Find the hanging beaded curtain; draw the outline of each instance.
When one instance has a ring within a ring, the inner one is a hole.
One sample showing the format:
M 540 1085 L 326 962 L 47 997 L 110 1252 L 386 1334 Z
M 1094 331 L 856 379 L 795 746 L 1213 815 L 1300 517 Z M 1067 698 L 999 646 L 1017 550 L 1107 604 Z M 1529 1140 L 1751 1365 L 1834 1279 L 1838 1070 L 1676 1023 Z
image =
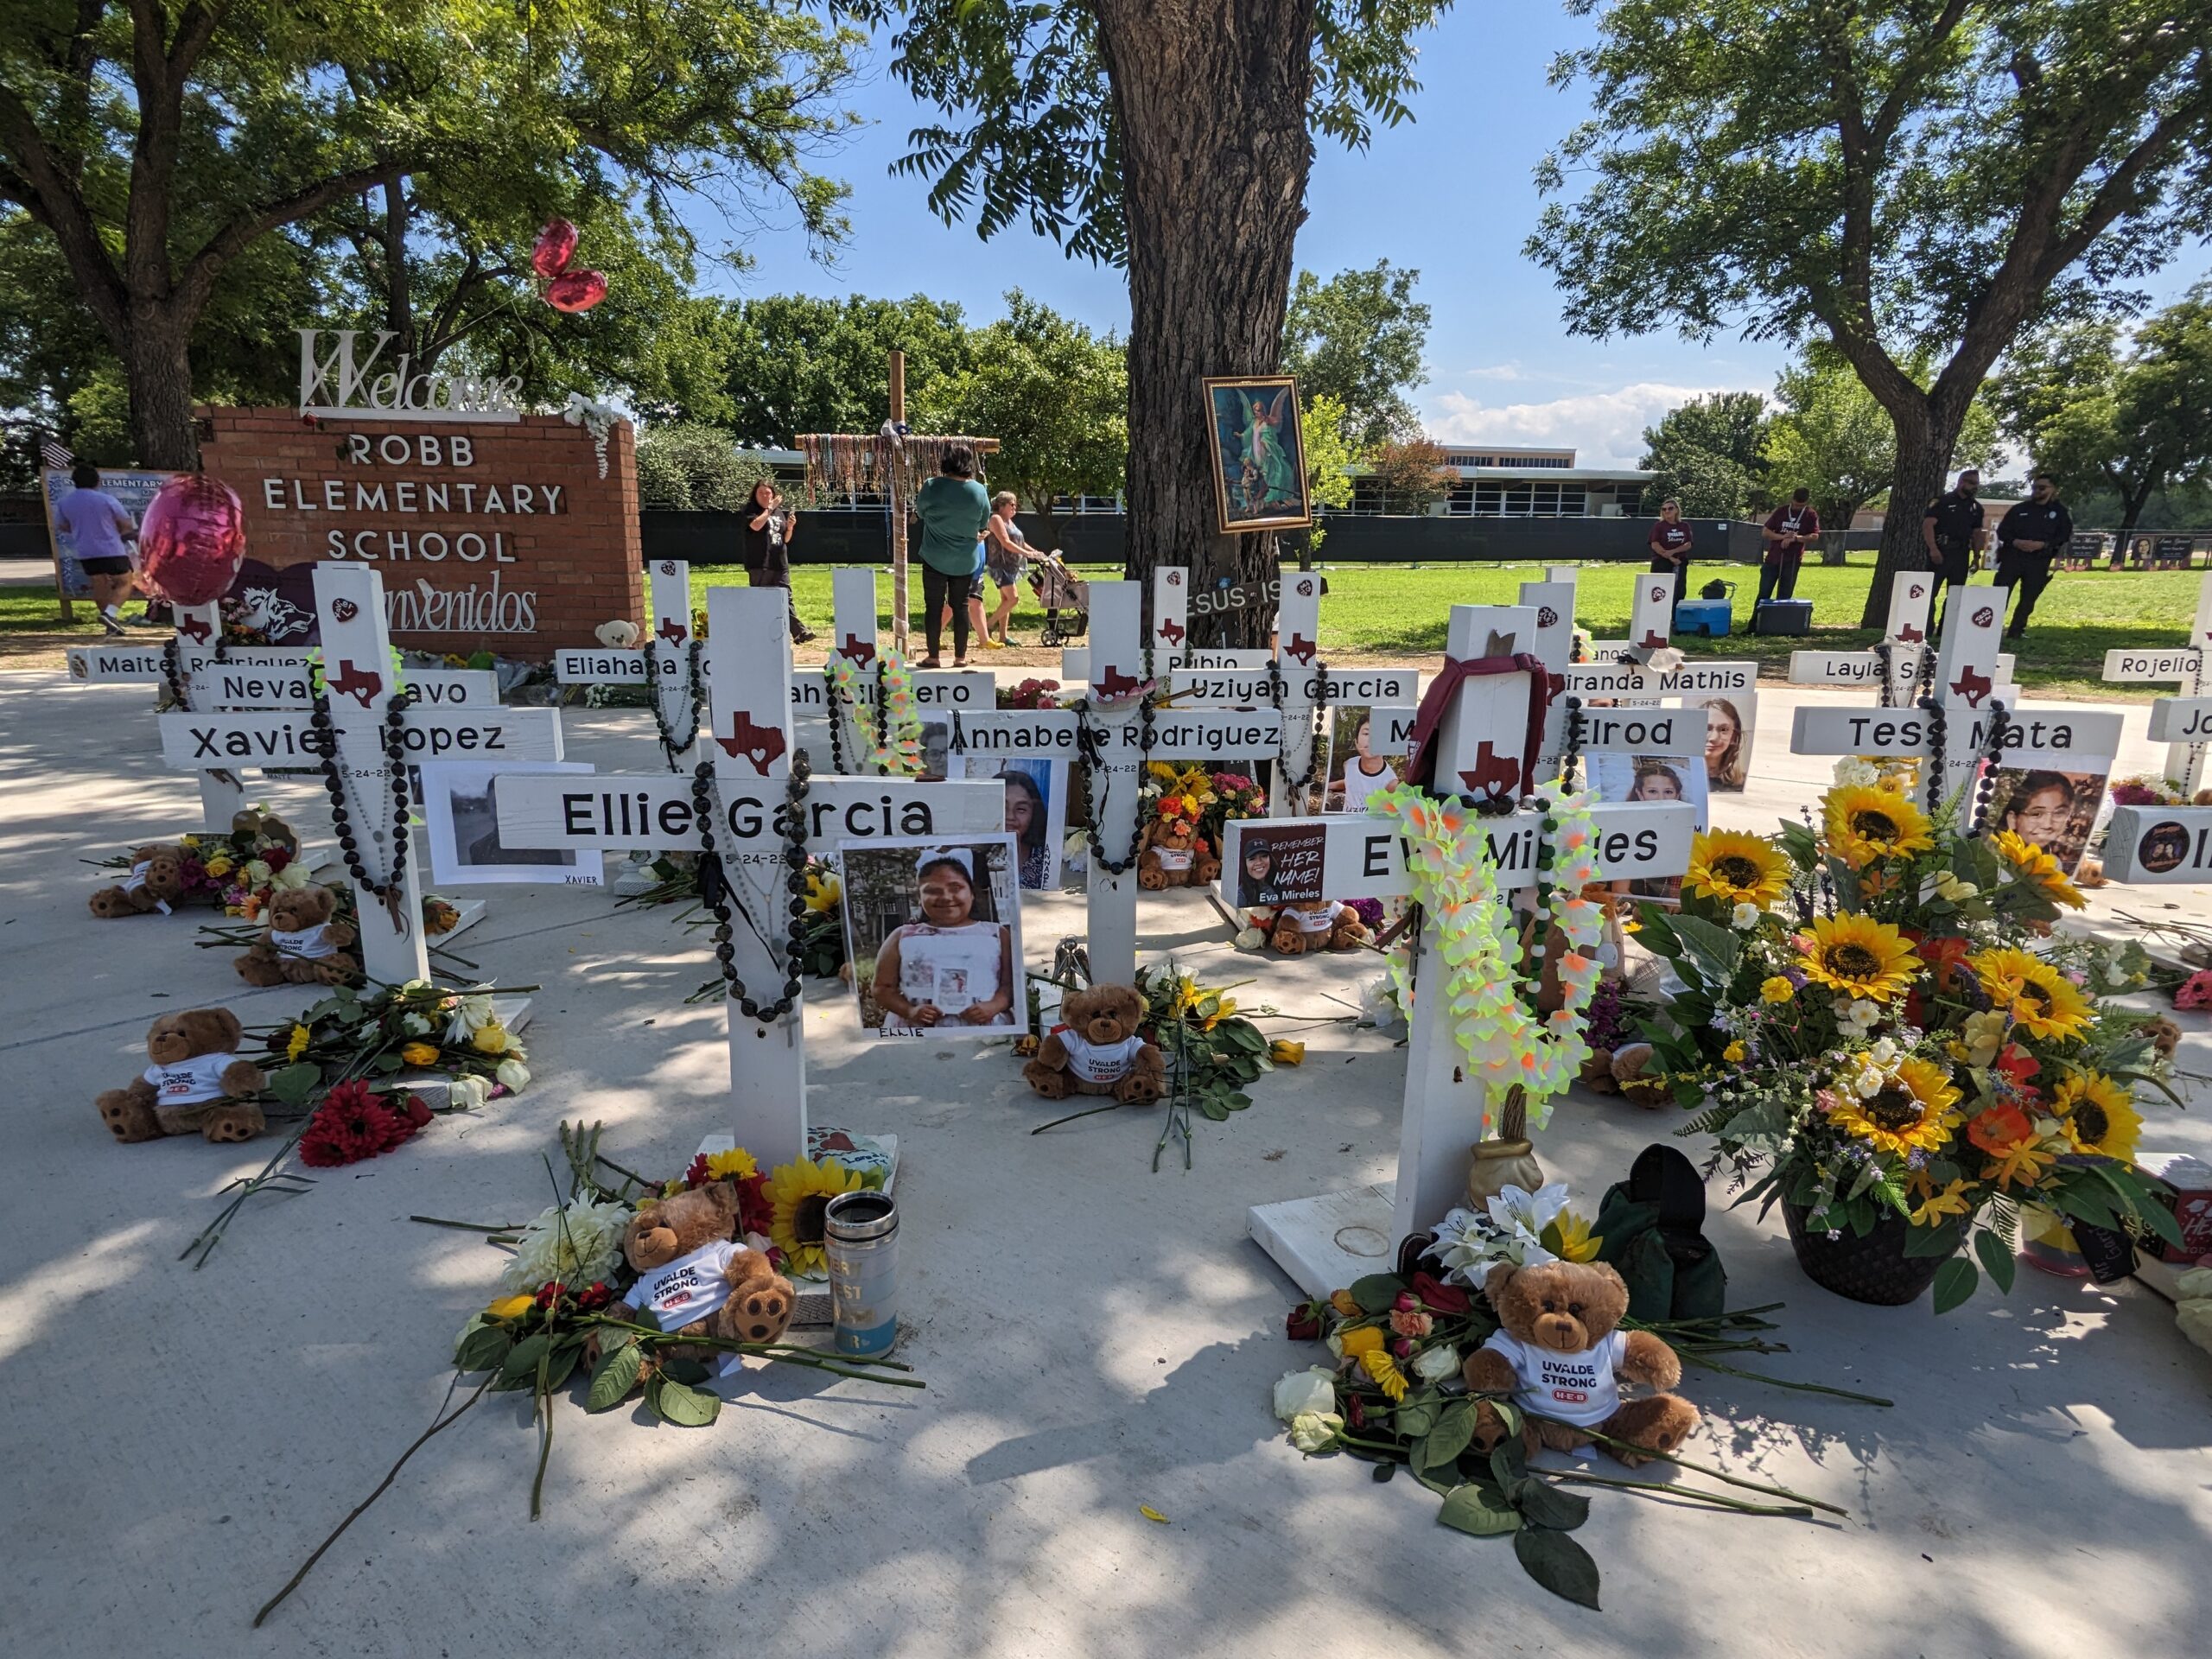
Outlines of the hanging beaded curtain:
M 957 442 L 975 446 L 978 440 L 963 435 L 931 436 L 881 433 L 867 435 L 802 434 L 798 441 L 805 463 L 807 485 L 810 493 L 884 497 L 911 502 L 920 482 L 936 473 L 943 448 Z M 983 475 L 982 455 L 977 454 L 977 476 Z

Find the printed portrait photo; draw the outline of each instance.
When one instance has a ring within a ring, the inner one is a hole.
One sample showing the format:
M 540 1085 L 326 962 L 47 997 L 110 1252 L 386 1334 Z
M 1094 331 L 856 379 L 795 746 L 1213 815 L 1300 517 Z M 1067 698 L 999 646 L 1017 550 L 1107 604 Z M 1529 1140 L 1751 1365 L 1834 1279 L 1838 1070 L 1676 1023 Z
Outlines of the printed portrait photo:
M 2105 793 L 2107 772 L 2068 772 L 2000 767 L 1995 770 L 1986 824 L 1991 830 L 2009 830 L 2050 854 L 2069 876 L 2073 874 L 2089 841 Z
M 603 886 L 605 855 L 596 850 L 509 848 L 500 841 L 498 823 L 498 790 L 501 777 L 518 775 L 590 774 L 595 769 L 588 763 L 557 762 L 491 764 L 472 761 L 431 761 L 410 767 L 423 813 L 432 879 L 440 885 L 524 884 L 575 886 Z
M 1402 779 L 1406 757 L 1379 755 L 1371 752 L 1375 733 L 1373 709 L 1356 703 L 1329 710 L 1328 754 L 1319 810 L 1332 812 L 1364 813 L 1372 795 Z
M 1004 1035 L 1019 1025 L 1024 1006 L 1018 874 L 1020 854 L 1014 836 L 1004 834 L 936 839 L 857 840 L 840 842 L 839 857 L 848 946 L 861 1025 L 879 1036 L 950 1038 Z
M 947 760 L 947 778 L 953 780 L 1000 779 L 1006 789 L 1006 830 L 1014 838 L 1020 855 L 1019 884 L 1027 890 L 1057 890 L 1061 884 L 1068 772 L 1067 761 L 1040 758 L 969 760 L 966 755 L 951 755 Z

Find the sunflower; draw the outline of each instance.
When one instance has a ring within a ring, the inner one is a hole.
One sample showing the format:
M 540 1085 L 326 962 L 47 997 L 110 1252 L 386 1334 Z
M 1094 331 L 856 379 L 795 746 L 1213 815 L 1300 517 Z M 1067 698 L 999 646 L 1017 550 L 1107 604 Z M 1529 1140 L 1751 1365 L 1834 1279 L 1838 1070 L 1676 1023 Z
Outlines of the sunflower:
M 1990 838 L 1993 848 L 2011 868 L 2015 877 L 2041 888 L 2053 901 L 2076 909 L 2084 907 L 2087 901 L 2069 880 L 2054 857 L 2038 846 L 2010 831 L 1998 831 Z
M 824 1268 L 824 1211 L 830 1198 L 868 1185 L 862 1174 L 833 1161 L 814 1162 L 803 1157 L 791 1163 L 777 1166 L 769 1178 L 766 1193 L 773 1208 L 769 1234 L 772 1243 L 785 1254 L 788 1272 L 801 1275 L 818 1274 Z
M 1883 1002 L 1906 988 L 1922 963 L 1895 926 L 1858 914 L 1847 913 L 1836 917 L 1815 918 L 1809 925 L 1811 943 L 1803 957 L 1803 969 L 1808 979 L 1842 995 Z
M 759 1174 L 757 1163 L 749 1153 L 741 1147 L 704 1155 L 709 1180 L 728 1179 L 742 1181 Z
M 1828 1113 L 1830 1123 L 1885 1152 L 1903 1157 L 1916 1149 L 1932 1151 L 1941 1147 L 1961 1119 L 1953 1109 L 1961 1095 L 1942 1068 L 1922 1059 L 1907 1058 L 1882 1076 L 1882 1084 L 1872 1096 L 1862 1099 L 1853 1093 L 1839 1089 Z
M 2031 1037 L 2065 1040 L 2079 1035 L 2093 1020 L 2093 1009 L 2082 994 L 2059 970 L 2024 950 L 1995 948 L 1967 957 L 1966 963 L 1993 1002 Z
M 2142 1119 L 2133 1109 L 2127 1090 L 2112 1077 L 2094 1071 L 2073 1074 L 2059 1084 L 2051 1098 L 2051 1109 L 2058 1115 L 2066 1136 L 2075 1151 L 2124 1160 L 2133 1158 Z
M 1694 894 L 1713 898 L 1729 905 L 1749 902 L 1763 908 L 1781 899 L 1787 887 L 1788 861 L 1761 836 L 1739 831 L 1713 831 L 1695 836 L 1685 879 L 1686 889 Z
M 1830 849 L 1857 870 L 1881 858 L 1909 855 L 1934 845 L 1929 819 L 1908 798 L 1884 787 L 1839 787 L 1830 790 L 1825 802 L 1825 832 Z

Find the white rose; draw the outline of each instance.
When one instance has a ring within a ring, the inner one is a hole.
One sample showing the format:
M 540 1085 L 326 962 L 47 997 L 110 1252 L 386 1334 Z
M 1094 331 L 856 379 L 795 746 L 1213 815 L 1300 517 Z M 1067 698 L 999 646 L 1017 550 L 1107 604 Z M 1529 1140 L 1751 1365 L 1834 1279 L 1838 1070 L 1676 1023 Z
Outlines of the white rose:
M 309 873 L 304 863 L 296 861 L 281 871 L 274 873 L 272 879 L 275 887 L 285 890 L 298 890 L 308 886 L 310 880 Z
M 1257 951 L 1266 941 L 1266 936 L 1258 927 L 1248 927 L 1236 933 L 1233 941 L 1236 949 L 1246 951 Z
M 1334 1409 L 1335 1399 L 1332 1374 L 1318 1367 L 1289 1372 L 1279 1380 L 1274 1388 L 1274 1409 L 1280 1421 L 1289 1421 L 1302 1414 L 1325 1413 Z
M 1758 926 L 1763 912 L 1758 906 L 1749 902 L 1738 902 L 1731 913 L 1732 924 L 1738 930 L 1749 931 Z
M 266 885 L 271 880 L 272 872 L 265 860 L 255 859 L 245 864 L 243 871 L 250 886 L 258 888 Z
M 1333 1413 L 1302 1413 L 1292 1420 L 1289 1438 L 1294 1446 L 1303 1453 L 1316 1453 L 1332 1446 L 1344 1425 L 1343 1418 Z
M 1410 1370 L 1421 1381 L 1437 1382 L 1457 1374 L 1460 1369 L 1460 1361 L 1455 1351 L 1449 1344 L 1440 1343 L 1421 1350 L 1411 1362 Z
M 448 1100 L 450 1106 L 460 1109 L 471 1110 L 481 1109 L 489 1100 L 489 1084 L 481 1077 L 474 1074 L 464 1074 L 450 1079 L 448 1085 Z
M 531 1074 L 526 1067 L 512 1058 L 501 1061 L 494 1074 L 497 1081 L 512 1093 L 518 1093 L 530 1083 Z
M 410 1013 L 404 1016 L 402 1021 L 403 1027 L 410 1035 L 419 1036 L 427 1035 L 432 1029 L 432 1021 L 427 1017 L 418 1013 Z

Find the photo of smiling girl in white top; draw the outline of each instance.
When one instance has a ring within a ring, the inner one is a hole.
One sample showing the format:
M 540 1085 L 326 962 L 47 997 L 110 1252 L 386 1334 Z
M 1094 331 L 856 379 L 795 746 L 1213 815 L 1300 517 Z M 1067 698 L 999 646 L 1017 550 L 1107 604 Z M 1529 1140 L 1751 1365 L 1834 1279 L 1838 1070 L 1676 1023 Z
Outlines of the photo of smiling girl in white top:
M 1012 920 L 994 919 L 1017 906 L 1017 855 L 1010 836 L 974 838 L 952 845 L 886 842 L 855 843 L 844 849 L 849 949 L 856 963 L 874 959 L 861 1009 L 864 1026 L 873 1007 L 879 1035 L 950 1037 L 1003 1033 L 1015 1026 L 1014 1000 L 1021 987 L 1018 938 Z M 883 928 L 880 944 L 867 938 L 878 926 Z

